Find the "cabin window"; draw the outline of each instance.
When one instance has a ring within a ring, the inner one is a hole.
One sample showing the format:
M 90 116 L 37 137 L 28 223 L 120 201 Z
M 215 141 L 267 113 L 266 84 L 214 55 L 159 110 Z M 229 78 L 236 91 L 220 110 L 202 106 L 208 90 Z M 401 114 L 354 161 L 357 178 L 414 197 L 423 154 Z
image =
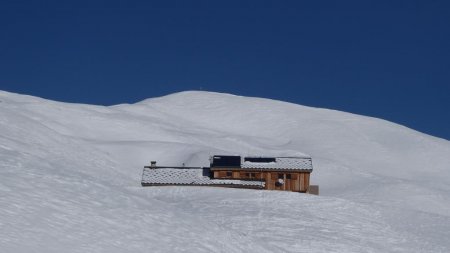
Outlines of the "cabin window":
M 278 179 L 284 179 L 284 174 L 280 173 L 278 175 Z
M 232 172 L 231 171 L 227 171 L 226 173 L 226 177 L 232 177 Z
M 256 173 L 245 173 L 245 177 L 248 178 L 256 178 Z
M 241 163 L 241 157 L 239 156 L 214 156 L 212 160 L 211 168 L 212 167 L 239 167 Z
M 276 160 L 275 158 L 265 157 L 245 157 L 244 160 L 245 162 L 260 163 L 269 163 L 276 162 Z
M 286 179 L 291 179 L 291 174 L 286 174 Z

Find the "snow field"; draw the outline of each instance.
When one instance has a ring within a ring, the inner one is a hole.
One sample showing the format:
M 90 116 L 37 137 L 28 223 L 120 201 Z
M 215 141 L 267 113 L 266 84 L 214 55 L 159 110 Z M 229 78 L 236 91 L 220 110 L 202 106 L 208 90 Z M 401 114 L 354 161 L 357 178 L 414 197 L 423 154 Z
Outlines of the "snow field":
M 386 121 L 331 110 L 312 108 L 271 100 L 204 92 L 183 92 L 130 105 L 125 104 L 108 107 L 62 103 L 0 91 L 0 246 L 3 252 L 320 252 L 449 252 L 450 244 L 447 239 L 450 228 L 450 145 L 448 141 L 429 136 Z M 207 166 L 211 154 L 272 155 L 276 156 L 311 155 L 313 159 L 312 183 L 320 185 L 321 196 L 283 192 L 199 187 L 139 187 L 142 167 L 155 159 L 159 165 Z

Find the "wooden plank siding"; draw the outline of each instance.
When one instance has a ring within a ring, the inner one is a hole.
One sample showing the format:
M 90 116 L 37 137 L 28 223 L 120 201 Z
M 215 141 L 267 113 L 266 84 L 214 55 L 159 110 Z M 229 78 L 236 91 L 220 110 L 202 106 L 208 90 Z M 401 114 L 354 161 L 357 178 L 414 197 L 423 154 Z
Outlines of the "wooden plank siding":
M 265 181 L 265 189 L 268 190 L 295 191 L 296 192 L 307 192 L 309 187 L 310 172 L 286 171 L 264 171 L 260 170 L 258 171 L 242 170 L 235 168 L 224 168 L 223 170 L 219 170 L 215 169 L 213 174 L 214 178 L 219 179 L 229 179 L 252 180 L 260 180 Z M 282 184 L 278 184 L 278 179 L 282 179 L 284 183 Z

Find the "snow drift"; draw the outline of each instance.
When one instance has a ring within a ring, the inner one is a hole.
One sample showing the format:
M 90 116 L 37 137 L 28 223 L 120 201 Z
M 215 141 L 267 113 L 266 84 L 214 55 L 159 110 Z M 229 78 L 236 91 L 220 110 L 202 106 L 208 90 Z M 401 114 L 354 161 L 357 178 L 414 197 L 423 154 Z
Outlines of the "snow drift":
M 447 239 L 450 228 L 450 141 L 429 136 L 388 121 L 331 110 L 313 108 L 272 100 L 205 92 L 184 92 L 131 104 L 123 104 L 110 107 L 63 103 L 0 91 L 0 245 L 3 252 L 159 252 L 178 251 L 201 252 L 449 252 L 450 244 Z M 141 168 L 152 160 L 165 165 L 207 166 L 209 156 L 215 154 L 268 155 L 312 155 L 314 166 L 311 182 L 321 186 L 321 196 L 284 192 L 192 187 L 140 187 Z

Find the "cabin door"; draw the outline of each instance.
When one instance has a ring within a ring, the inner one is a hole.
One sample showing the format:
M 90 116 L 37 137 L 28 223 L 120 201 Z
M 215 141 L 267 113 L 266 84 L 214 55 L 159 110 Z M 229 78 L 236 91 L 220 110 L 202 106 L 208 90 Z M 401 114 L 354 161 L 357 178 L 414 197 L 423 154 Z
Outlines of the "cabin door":
M 291 176 L 290 178 L 289 174 L 283 173 L 272 173 L 271 178 L 273 180 L 270 180 L 271 184 L 269 187 L 269 189 L 278 190 L 285 190 L 290 191 L 292 187 L 291 186 Z
M 271 180 L 269 180 L 269 184 L 268 189 L 276 190 L 291 191 L 299 191 L 299 179 L 297 174 L 295 173 L 271 173 Z

